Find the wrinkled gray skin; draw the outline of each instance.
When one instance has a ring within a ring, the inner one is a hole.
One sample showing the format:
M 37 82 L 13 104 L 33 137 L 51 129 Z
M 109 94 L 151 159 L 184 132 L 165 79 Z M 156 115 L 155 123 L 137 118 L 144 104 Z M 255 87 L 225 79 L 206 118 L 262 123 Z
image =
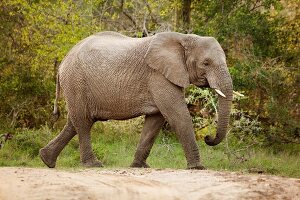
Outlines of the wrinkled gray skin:
M 40 151 L 40 155 L 45 164 L 51 168 L 55 167 L 57 157 L 62 150 L 75 135 L 79 134 L 80 156 L 83 165 L 89 167 L 103 166 L 97 159 L 92 150 L 90 131 L 94 122 L 112 119 L 123 120 L 145 115 L 145 123 L 131 167 L 148 167 L 146 160 L 157 136 L 166 119 L 176 133 L 179 140 L 183 147 L 187 161 L 187 167 L 191 169 L 203 169 L 200 159 L 198 147 L 196 143 L 192 120 L 185 102 L 184 90 L 190 83 L 200 87 L 209 87 L 221 90 L 227 97 L 218 96 L 218 121 L 216 137 L 205 136 L 205 142 L 210 146 L 216 145 L 222 141 L 226 134 L 228 124 L 233 91 L 231 78 L 227 68 L 224 52 L 218 42 L 213 37 L 202 37 L 191 34 L 183 34 L 171 32 L 161 33 L 145 38 L 132 38 L 113 32 L 101 32 L 93 35 L 79 42 L 64 59 L 58 71 L 57 95 L 54 114 L 58 114 L 57 103 L 60 87 L 62 90 L 68 107 L 68 120 L 62 132 Z

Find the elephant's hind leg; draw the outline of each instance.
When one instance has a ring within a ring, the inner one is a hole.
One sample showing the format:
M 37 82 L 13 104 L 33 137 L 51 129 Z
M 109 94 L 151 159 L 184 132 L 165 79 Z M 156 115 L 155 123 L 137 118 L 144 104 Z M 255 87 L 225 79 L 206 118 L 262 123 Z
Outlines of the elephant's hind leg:
M 145 117 L 145 121 L 140 140 L 136 151 L 134 160 L 131 165 L 131 167 L 145 167 L 145 168 L 149 167 L 146 162 L 146 160 L 150 153 L 152 147 L 154 143 L 155 139 L 159 132 L 165 121 L 164 117 L 159 113 L 154 115 L 149 115 Z
M 91 142 L 91 133 L 90 133 L 93 123 L 86 119 L 81 118 L 81 119 L 76 120 L 74 121 L 76 132 L 78 133 L 79 137 L 80 157 L 82 165 L 86 167 L 101 167 L 103 166 L 101 162 L 97 159 L 93 152 Z
M 57 158 L 60 153 L 63 149 L 68 143 L 76 134 L 76 133 L 75 129 L 71 122 L 69 118 L 68 118 L 67 122 L 64 128 L 58 136 L 56 137 L 51 141 L 44 147 L 41 150 L 40 148 L 39 154 L 42 160 L 49 168 L 53 168 L 55 167 Z

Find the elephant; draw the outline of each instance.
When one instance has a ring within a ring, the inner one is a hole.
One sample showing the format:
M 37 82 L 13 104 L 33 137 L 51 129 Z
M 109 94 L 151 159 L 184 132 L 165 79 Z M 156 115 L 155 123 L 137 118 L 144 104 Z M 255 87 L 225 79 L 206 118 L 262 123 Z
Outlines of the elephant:
M 205 169 L 201 162 L 193 128 L 192 119 L 185 101 L 185 89 L 191 84 L 201 88 L 210 87 L 218 93 L 218 117 L 216 137 L 208 136 L 204 138 L 206 144 L 213 146 L 218 144 L 225 138 L 228 127 L 231 105 L 233 97 L 233 86 L 231 77 L 227 67 L 225 54 L 221 46 L 215 38 L 174 32 L 162 32 L 149 37 L 139 38 L 128 37 L 116 32 L 108 31 L 94 34 L 82 40 L 72 48 L 60 64 L 57 74 L 56 95 L 53 114 L 59 116 L 58 102 L 61 89 L 65 100 L 68 112 L 67 121 L 62 131 L 51 141 L 45 147 L 41 148 L 39 154 L 43 162 L 50 168 L 54 168 L 59 154 L 72 138 L 78 134 L 79 140 L 80 162 L 84 167 L 103 167 L 102 163 L 98 160 L 92 150 L 90 129 L 96 121 L 117 120 L 124 120 L 144 115 L 145 119 L 143 128 L 131 167 L 149 167 L 146 160 L 157 136 L 166 120 L 171 126 L 183 148 L 187 163 L 187 169 Z

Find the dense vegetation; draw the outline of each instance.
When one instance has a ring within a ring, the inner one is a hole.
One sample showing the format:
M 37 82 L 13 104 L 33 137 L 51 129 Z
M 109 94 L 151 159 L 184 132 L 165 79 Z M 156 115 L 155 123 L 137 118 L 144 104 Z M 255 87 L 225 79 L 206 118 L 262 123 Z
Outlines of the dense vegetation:
M 228 154 L 241 162 L 246 162 L 251 153 L 249 149 L 271 147 L 275 152 L 288 148 L 293 155 L 299 155 L 300 131 L 300 109 L 299 88 L 300 84 L 299 51 L 300 26 L 299 5 L 298 0 L 237 0 L 227 1 L 213 0 L 207 1 L 185 0 L 158 1 L 150 0 L 49 0 L 45 1 L 35 0 L 1 0 L 0 5 L 0 129 L 0 134 L 9 132 L 14 135 L 12 141 L 7 143 L 6 147 L 8 152 L 12 149 L 9 145 L 26 149 L 25 144 L 35 146 L 34 150 L 28 154 L 36 156 L 38 148 L 46 143 L 54 134 L 43 133 L 39 136 L 36 132 L 47 132 L 53 125 L 51 121 L 52 105 L 55 93 L 55 75 L 60 62 L 73 45 L 82 39 L 93 33 L 106 30 L 117 31 L 133 37 L 142 37 L 164 31 L 175 31 L 203 35 L 214 36 L 221 44 L 225 51 L 234 83 L 234 89 L 244 94 L 244 98 L 235 98 L 232 114 L 231 126 L 228 139 L 223 146 Z M 204 135 L 214 131 L 215 95 L 209 91 L 192 87 L 187 90 L 187 102 L 194 118 L 197 139 L 202 140 Z M 56 123 L 52 132 L 56 132 L 62 128 L 65 117 L 61 117 L 60 121 Z M 35 144 L 30 138 L 43 137 L 47 136 L 47 140 L 35 139 Z M 102 134 L 111 134 L 111 130 L 102 131 Z M 7 155 L 2 148 L 0 155 Z M 95 144 L 96 148 L 105 148 Z M 1 161 L 0 165 L 5 165 L 5 161 Z

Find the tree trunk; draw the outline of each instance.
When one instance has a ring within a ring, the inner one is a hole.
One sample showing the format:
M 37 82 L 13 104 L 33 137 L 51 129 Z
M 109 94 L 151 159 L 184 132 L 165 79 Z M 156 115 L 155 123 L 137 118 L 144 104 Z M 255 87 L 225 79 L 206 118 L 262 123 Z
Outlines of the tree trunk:
M 191 11 L 191 6 L 192 0 L 182 0 L 182 21 L 183 25 L 182 27 L 185 33 L 189 32 L 190 27 Z

